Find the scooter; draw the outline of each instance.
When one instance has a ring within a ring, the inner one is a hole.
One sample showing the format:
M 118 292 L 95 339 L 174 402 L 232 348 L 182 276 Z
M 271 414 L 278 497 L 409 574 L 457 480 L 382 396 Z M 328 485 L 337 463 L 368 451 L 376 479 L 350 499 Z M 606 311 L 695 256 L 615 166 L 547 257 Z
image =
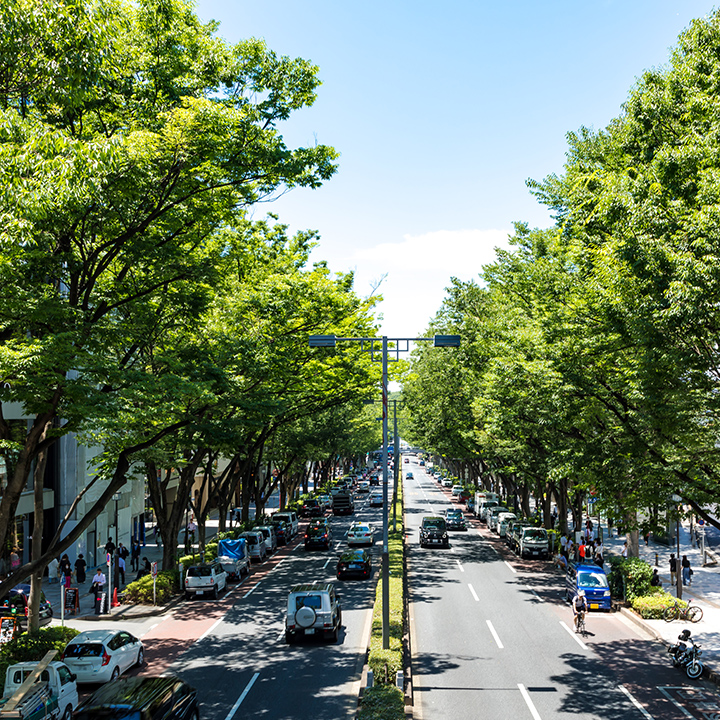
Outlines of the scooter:
M 668 648 L 672 662 L 675 667 L 684 667 L 689 678 L 696 679 L 701 676 L 703 669 L 703 664 L 697 659 L 702 653 L 699 646 L 691 637 L 691 632 L 686 628 L 678 637 L 679 642 Z M 691 647 L 686 644 L 689 642 Z

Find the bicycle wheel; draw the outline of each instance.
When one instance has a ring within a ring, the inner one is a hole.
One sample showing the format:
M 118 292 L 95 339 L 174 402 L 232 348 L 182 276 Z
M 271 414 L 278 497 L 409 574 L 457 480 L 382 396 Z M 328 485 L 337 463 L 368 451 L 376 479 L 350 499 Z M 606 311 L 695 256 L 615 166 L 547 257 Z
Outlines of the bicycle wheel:
M 691 622 L 695 623 L 700 621 L 703 616 L 703 610 L 696 606 L 689 606 L 687 609 L 687 619 Z
M 679 608 L 677 605 L 673 605 L 666 608 L 663 614 L 663 617 L 666 622 L 671 622 L 677 619 L 679 615 Z

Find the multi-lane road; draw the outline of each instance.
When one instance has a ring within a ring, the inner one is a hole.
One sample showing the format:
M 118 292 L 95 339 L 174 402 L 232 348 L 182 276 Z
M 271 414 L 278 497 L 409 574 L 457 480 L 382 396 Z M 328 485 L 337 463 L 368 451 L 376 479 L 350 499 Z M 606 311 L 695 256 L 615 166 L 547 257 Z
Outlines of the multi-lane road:
M 415 717 L 430 720 L 466 718 L 549 720 L 569 719 L 668 720 L 695 718 L 719 719 L 716 687 L 705 682 L 689 681 L 684 674 L 670 666 L 665 649 L 620 614 L 592 612 L 587 619 L 587 635 L 581 637 L 572 632 L 572 611 L 563 599 L 563 577 L 547 562 L 518 559 L 495 534 L 473 522 L 468 532 L 453 531 L 449 550 L 418 547 L 418 528 L 424 514 L 439 514 L 455 504 L 449 493 L 413 461 L 403 467 L 412 470 L 415 478 L 404 483 L 412 632 Z M 704 709 L 715 708 L 714 713 L 702 715 Z

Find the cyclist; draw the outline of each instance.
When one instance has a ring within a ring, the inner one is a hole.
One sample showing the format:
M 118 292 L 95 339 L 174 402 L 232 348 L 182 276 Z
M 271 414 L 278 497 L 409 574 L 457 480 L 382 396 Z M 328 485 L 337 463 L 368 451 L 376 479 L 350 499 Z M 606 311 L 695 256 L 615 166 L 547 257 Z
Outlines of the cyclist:
M 572 599 L 572 606 L 574 618 L 575 632 L 578 633 L 580 623 L 584 620 L 584 616 L 588 609 L 587 601 L 584 590 L 580 589 Z

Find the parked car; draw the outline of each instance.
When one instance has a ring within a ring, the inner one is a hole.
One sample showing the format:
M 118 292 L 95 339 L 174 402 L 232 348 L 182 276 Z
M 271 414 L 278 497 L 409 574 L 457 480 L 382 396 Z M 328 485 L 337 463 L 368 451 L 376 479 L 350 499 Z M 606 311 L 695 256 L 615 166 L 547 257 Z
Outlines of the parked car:
M 247 539 L 249 553 L 252 561 L 258 562 L 262 562 L 267 558 L 267 553 L 264 534 L 254 529 L 240 534 L 239 537 Z
M 516 551 L 518 542 L 521 535 L 522 528 L 531 527 L 529 521 L 521 519 L 516 519 L 508 522 L 508 527 L 506 531 L 506 544 L 514 551 Z
M 76 677 L 65 663 L 58 661 L 51 661 L 36 680 L 32 688 L 15 708 L 20 718 L 46 718 L 56 720 L 68 720 L 79 703 Z M 4 717 L 3 709 L 6 703 L 20 688 L 31 673 L 37 669 L 38 661 L 27 661 L 10 665 L 6 670 L 3 696 L 0 702 L 0 717 Z M 38 709 L 38 700 L 45 700 Z M 37 709 L 44 711 L 36 716 Z
M 227 573 L 220 562 L 215 561 L 207 564 L 201 564 L 188 567 L 186 572 L 184 592 L 186 600 L 192 597 L 210 596 L 217 600 L 220 591 L 226 588 L 227 584 Z
M 452 486 L 452 490 L 451 492 L 453 497 L 457 497 L 459 498 L 464 489 L 462 485 L 460 484 L 455 484 Z
M 488 517 L 488 513 L 492 508 L 501 507 L 499 503 L 494 500 L 489 501 L 485 501 L 481 506 L 478 512 L 478 516 L 481 521 L 487 522 Z
M 356 521 L 351 524 L 347 534 L 347 539 L 348 545 L 374 545 L 374 530 L 373 526 L 366 522 Z
M 422 520 L 419 532 L 419 542 L 421 547 L 428 545 L 439 545 L 445 547 L 449 547 L 449 541 L 445 519 L 439 516 L 425 516 Z
M 117 679 L 120 675 L 133 666 L 142 666 L 144 659 L 144 646 L 140 640 L 125 630 L 107 630 L 99 629 L 82 632 L 70 640 L 63 651 L 61 659 L 76 676 L 78 683 L 104 683 Z
M 373 491 L 370 495 L 369 503 L 371 507 L 383 507 L 383 493 L 379 491 Z
M 566 596 L 568 600 L 572 599 L 578 590 L 584 590 L 589 610 L 598 609 L 611 610 L 611 592 L 609 588 L 608 580 L 604 570 L 596 565 L 577 564 L 569 562 L 566 572 Z
M 310 525 L 307 529 L 304 535 L 304 545 L 305 549 L 317 547 L 329 549 L 332 541 L 332 533 L 330 527 L 321 525 Z
M 516 551 L 522 558 L 527 557 L 549 557 L 549 540 L 547 535 L 547 531 L 543 528 L 534 527 L 530 526 L 521 528 L 518 534 L 517 541 L 515 547 Z
M 442 483 L 442 487 L 452 488 L 454 483 L 452 479 L 450 478 L 443 478 Z
M 226 573 L 228 580 L 241 580 L 243 576 L 249 575 L 250 571 L 250 557 L 246 540 L 242 538 L 233 540 L 229 539 L 220 540 L 218 544 L 218 555 L 217 560 L 222 566 Z
M 323 509 L 330 509 L 332 505 L 332 501 L 330 495 L 326 494 L 322 494 L 317 497 L 317 501 Z
M 486 522 L 488 529 L 496 531 L 497 521 L 500 515 L 501 514 L 507 512 L 507 507 L 498 505 L 488 509 L 486 512 Z
M 379 486 L 380 482 L 379 476 L 376 474 L 370 476 L 369 481 L 370 486 Z
M 146 676 L 127 677 L 104 686 L 83 702 L 74 716 L 75 720 L 200 720 L 196 690 L 178 678 L 171 676 L 154 677 Z
M 369 578 L 372 573 L 372 562 L 370 553 L 366 550 L 362 549 L 348 549 L 339 557 L 337 565 L 336 572 L 338 580 L 342 580 L 351 577 Z
M 458 509 L 448 509 L 445 513 L 445 519 L 447 530 L 467 530 L 466 522 L 462 511 Z
M 300 511 L 300 517 L 315 517 L 324 515 L 324 510 L 316 498 L 309 498 L 304 501 Z
M 497 521 L 497 532 L 500 537 L 505 537 L 510 521 L 515 520 L 517 516 L 511 512 L 503 512 L 498 516 Z
M 254 530 L 262 533 L 265 540 L 266 552 L 269 556 L 276 551 L 278 547 L 277 534 L 276 536 L 275 528 L 271 525 L 265 525 L 261 526 L 255 526 Z
M 338 637 L 342 621 L 342 614 L 340 602 L 332 583 L 315 583 L 294 586 L 288 594 L 285 629 L 285 640 L 289 644 L 302 637 L 324 637 L 336 642 Z
M 292 535 L 290 527 L 286 521 L 274 519 L 271 524 L 275 530 L 278 544 L 281 545 L 286 545 L 290 540 Z
M 284 511 L 276 512 L 272 517 L 272 521 L 282 520 L 289 524 L 293 538 L 299 531 L 299 520 L 296 512 L 287 510 L 289 511 Z
M 26 629 L 28 620 L 29 609 L 28 605 L 30 592 L 30 585 L 22 583 L 12 588 L 7 596 L 0 600 L 0 617 L 16 617 L 20 629 Z M 39 611 L 39 618 L 41 627 L 51 622 L 53 615 L 53 610 L 51 604 L 46 598 L 41 590 L 41 595 Z

